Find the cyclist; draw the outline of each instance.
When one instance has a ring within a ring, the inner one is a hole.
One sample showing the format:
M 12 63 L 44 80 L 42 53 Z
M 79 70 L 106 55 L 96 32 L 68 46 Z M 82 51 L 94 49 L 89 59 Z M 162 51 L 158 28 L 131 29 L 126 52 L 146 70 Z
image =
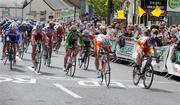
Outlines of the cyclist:
M 45 43 L 47 38 L 43 32 L 42 28 L 44 27 L 39 23 L 38 22 L 32 31 L 31 43 L 32 45 L 32 53 L 31 57 L 32 55 L 33 68 L 34 68 L 36 61 L 35 62 L 36 53 L 36 49 L 37 45 L 36 42 L 41 41 L 39 42 L 44 42 Z
M 72 52 L 73 50 L 75 52 L 74 56 L 78 56 L 77 55 L 79 51 L 78 44 L 80 46 L 81 43 L 81 46 L 84 46 L 84 44 L 81 34 L 77 31 L 77 27 L 74 25 L 73 25 L 70 27 L 70 31 L 67 35 L 66 44 L 65 48 L 66 46 L 66 53 L 64 59 L 64 70 L 66 73 L 66 66 L 68 59 Z
M 49 47 L 45 49 L 45 54 L 44 52 L 45 56 L 48 52 L 49 50 L 50 52 L 50 57 L 51 57 L 54 44 L 55 43 L 57 38 L 56 37 L 56 32 L 54 26 L 55 25 L 54 22 L 50 21 L 52 22 L 49 22 L 48 26 L 44 28 L 43 29 L 44 34 L 47 36 L 48 46 Z M 51 62 L 47 62 L 50 64 L 51 64 Z M 47 57 L 46 59 L 48 59 Z
M 100 52 L 101 48 L 102 49 L 107 52 L 111 52 L 111 48 L 112 48 L 109 37 L 106 35 L 105 29 L 106 27 L 105 26 L 101 26 L 100 29 L 103 29 L 100 31 L 104 33 L 102 33 L 97 35 L 94 40 L 94 46 L 95 60 L 95 64 L 98 76 L 96 77 L 100 78 L 101 74 L 101 70 L 99 68 Z M 109 53 L 108 55 L 108 62 L 109 60 Z
M 60 43 L 60 46 L 62 41 L 62 40 L 65 34 L 64 29 L 61 24 L 56 24 L 55 27 L 57 36 L 57 40 L 56 44 L 59 43 Z M 59 49 L 54 49 L 57 50 Z M 58 41 L 59 41 L 59 42 L 58 43 Z
M 13 58 L 14 56 L 14 63 L 16 63 L 16 53 L 18 48 L 19 40 L 20 42 L 19 38 L 19 34 L 17 24 L 14 22 L 10 24 L 6 32 L 5 33 L 4 41 L 5 41 L 4 45 L 3 46 L 3 57 L 5 57 L 5 51 L 6 51 L 8 46 L 8 42 L 9 40 L 12 41 L 13 45 L 14 53 Z
M 82 34 L 82 38 L 84 43 L 84 45 L 83 49 L 80 50 L 86 49 L 89 54 L 91 50 L 91 38 L 89 30 L 85 29 Z M 83 60 L 82 62 L 84 62 Z M 80 59 L 81 59 L 81 58 L 80 57 Z
M 19 25 L 19 30 L 20 34 L 21 38 L 20 36 L 22 43 L 21 41 L 20 45 L 24 45 L 22 44 L 27 45 L 28 40 L 27 31 L 27 23 L 25 21 L 23 22 Z M 25 48 L 23 48 L 20 48 L 20 50 L 24 50 L 26 48 L 25 47 L 26 46 L 20 46 L 23 47 Z
M 138 39 L 135 45 L 136 47 L 137 54 L 136 58 L 136 62 L 138 70 L 142 69 L 141 68 L 142 62 L 144 58 L 143 56 L 153 56 L 153 55 L 157 56 L 157 52 L 155 46 L 156 48 L 156 42 L 154 37 L 152 37 L 150 33 L 151 33 L 151 30 L 148 29 L 144 32 L 145 36 Z

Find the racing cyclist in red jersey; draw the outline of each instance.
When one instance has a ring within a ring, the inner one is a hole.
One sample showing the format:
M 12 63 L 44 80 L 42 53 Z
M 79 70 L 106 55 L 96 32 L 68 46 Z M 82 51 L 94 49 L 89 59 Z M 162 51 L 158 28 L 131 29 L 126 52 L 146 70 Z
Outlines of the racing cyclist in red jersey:
M 44 55 L 45 55 L 49 52 L 47 51 L 50 51 L 50 56 L 49 54 L 50 58 L 51 59 L 53 47 L 55 42 L 56 42 L 57 38 L 56 31 L 54 27 L 55 23 L 54 25 L 54 22 L 49 22 L 49 25 L 43 29 L 44 33 L 47 37 L 48 45 L 47 46 L 49 47 L 46 47 Z M 47 63 L 50 65 L 51 64 L 51 60 Z M 44 58 L 47 59 L 49 58 Z
M 35 59 L 36 55 L 37 51 L 36 53 L 37 42 L 42 42 L 46 43 L 47 39 L 47 37 L 44 33 L 42 29 L 44 27 L 39 23 L 38 22 L 32 31 L 31 43 L 32 45 L 32 53 L 31 57 L 32 55 L 33 69 L 36 62 Z

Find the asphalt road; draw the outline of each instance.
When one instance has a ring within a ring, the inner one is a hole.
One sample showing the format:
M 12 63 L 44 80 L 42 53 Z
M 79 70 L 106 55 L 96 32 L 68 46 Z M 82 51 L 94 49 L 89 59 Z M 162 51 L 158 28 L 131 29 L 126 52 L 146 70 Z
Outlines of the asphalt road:
M 110 87 L 108 88 L 103 84 L 99 83 L 100 79 L 96 78 L 97 77 L 94 64 L 94 59 L 95 58 L 91 57 L 90 66 L 87 71 L 77 68 L 74 78 L 65 75 L 62 68 L 63 68 L 64 48 L 61 48 L 58 54 L 53 53 L 52 62 L 51 67 L 47 67 L 43 65 L 40 74 L 35 73 L 31 67 L 32 66 L 31 59 L 31 47 L 25 55 L 24 59 L 17 59 L 17 63 L 14 67 L 13 70 L 9 70 L 9 65 L 4 65 L 1 61 L 0 66 L 0 105 L 179 105 L 180 101 L 180 84 L 178 81 L 170 80 L 161 76 L 155 75 L 152 87 L 148 90 L 143 88 L 142 82 L 138 86 L 134 86 L 132 79 L 132 67 L 125 65 L 115 63 L 111 63 L 112 73 L 111 78 L 112 76 Z

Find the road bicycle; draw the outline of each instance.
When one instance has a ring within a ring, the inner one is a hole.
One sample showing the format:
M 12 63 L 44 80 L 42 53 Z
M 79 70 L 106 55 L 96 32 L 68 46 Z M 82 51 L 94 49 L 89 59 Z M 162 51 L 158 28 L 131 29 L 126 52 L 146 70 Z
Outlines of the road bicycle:
M 44 61 L 44 65 L 48 65 L 46 66 L 50 67 L 51 62 L 52 48 L 52 43 L 50 41 L 48 44 L 48 47 L 46 51 L 44 51 L 44 57 L 45 55 Z
M 59 50 L 61 46 L 61 44 L 63 37 L 59 37 L 55 45 L 55 49 L 54 47 L 56 53 L 58 53 Z
M 142 69 L 142 71 L 137 65 L 137 63 L 134 67 L 133 72 L 133 81 L 134 85 L 138 85 L 140 81 L 141 78 L 143 80 L 143 84 L 146 89 L 149 89 L 151 87 L 154 77 L 154 71 L 153 67 L 151 63 L 152 62 L 152 58 L 160 59 L 158 58 L 160 57 L 150 56 L 144 56 L 144 58 L 146 61 L 145 65 Z
M 37 73 L 39 73 L 41 68 L 42 59 L 43 53 L 43 49 L 42 45 L 43 45 L 42 41 L 37 41 L 36 45 L 37 43 L 36 52 L 35 63 L 34 68 Z
M 70 47 L 71 53 L 66 66 L 66 75 L 68 75 L 72 77 L 74 76 L 76 69 L 76 59 L 75 52 L 72 46 L 71 49 Z
M 8 45 L 7 50 L 5 54 L 4 63 L 5 64 L 6 64 L 8 59 L 10 63 L 10 70 L 14 69 L 13 68 L 12 65 L 13 67 L 14 55 L 14 49 L 15 51 L 14 46 L 14 44 L 8 37 L 7 41 Z
M 84 66 L 84 70 L 87 70 L 89 65 L 90 59 L 90 48 L 88 47 L 85 47 L 81 48 L 78 60 L 80 69 L 82 66 L 83 64 Z
M 101 82 L 102 84 L 104 79 L 105 79 L 105 83 L 107 87 L 109 87 L 111 78 L 111 73 L 110 60 L 109 62 L 108 57 L 110 53 L 105 51 L 102 49 L 100 49 L 101 64 L 102 67 L 101 72 Z

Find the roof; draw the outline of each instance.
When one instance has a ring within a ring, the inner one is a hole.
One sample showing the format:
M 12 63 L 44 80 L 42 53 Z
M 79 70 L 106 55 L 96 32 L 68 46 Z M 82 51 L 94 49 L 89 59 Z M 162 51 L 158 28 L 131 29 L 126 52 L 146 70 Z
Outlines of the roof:
M 23 8 L 24 6 L 24 5 L 28 4 L 31 0 L 0 0 L 0 7 L 3 8 L 17 8 L 15 7 L 19 8 Z
M 71 8 L 69 5 L 62 0 L 42 0 L 53 10 L 61 10 L 69 8 Z
M 62 0 L 64 1 L 72 6 L 74 6 L 80 9 L 80 0 Z

